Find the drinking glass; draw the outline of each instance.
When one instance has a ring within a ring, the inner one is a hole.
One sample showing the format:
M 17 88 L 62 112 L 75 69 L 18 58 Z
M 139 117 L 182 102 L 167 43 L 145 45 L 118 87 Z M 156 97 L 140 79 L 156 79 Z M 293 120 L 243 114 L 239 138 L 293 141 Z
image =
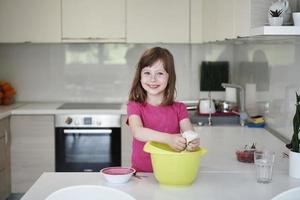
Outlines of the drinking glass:
M 272 176 L 273 166 L 275 158 L 275 153 L 270 151 L 256 151 L 258 152 L 254 152 L 254 160 L 256 167 L 256 178 L 258 183 L 270 183 L 272 180 Z

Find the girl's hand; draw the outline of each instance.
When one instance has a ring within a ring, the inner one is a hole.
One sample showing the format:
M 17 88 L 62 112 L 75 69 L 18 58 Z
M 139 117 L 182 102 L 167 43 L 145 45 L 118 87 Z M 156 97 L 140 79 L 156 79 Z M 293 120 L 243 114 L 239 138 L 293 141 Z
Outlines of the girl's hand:
M 173 150 L 177 151 L 181 151 L 185 150 L 186 146 L 186 142 L 185 138 L 182 137 L 181 134 L 170 134 L 170 138 L 168 142 L 168 144 Z
M 200 138 L 197 138 L 188 143 L 186 150 L 190 151 L 194 151 L 197 150 L 198 146 L 199 148 L 200 142 Z

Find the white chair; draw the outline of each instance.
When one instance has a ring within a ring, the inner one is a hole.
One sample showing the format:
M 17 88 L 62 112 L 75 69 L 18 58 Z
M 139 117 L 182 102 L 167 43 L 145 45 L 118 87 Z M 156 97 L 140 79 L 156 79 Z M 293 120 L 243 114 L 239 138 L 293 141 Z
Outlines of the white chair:
M 134 198 L 126 193 L 116 189 L 108 187 L 93 185 L 79 185 L 75 186 L 72 186 L 60 189 L 49 195 L 46 199 L 47 200 L 80 200 L 84 199 L 93 200 L 101 200 L 99 199 L 107 200 L 137 200 Z
M 283 192 L 277 195 L 273 198 L 271 199 L 274 200 L 299 200 L 300 198 L 300 187 L 295 187 L 297 188 L 293 188 L 289 190 Z

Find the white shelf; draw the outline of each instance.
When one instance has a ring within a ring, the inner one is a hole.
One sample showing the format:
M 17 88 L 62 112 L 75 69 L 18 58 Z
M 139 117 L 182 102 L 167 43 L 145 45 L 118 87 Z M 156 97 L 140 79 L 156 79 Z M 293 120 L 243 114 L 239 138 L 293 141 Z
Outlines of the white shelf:
M 251 36 L 255 36 L 270 35 L 279 35 L 277 36 L 288 35 L 292 36 L 295 35 L 299 35 L 300 37 L 300 26 L 264 26 L 262 27 L 252 28 L 250 32 Z

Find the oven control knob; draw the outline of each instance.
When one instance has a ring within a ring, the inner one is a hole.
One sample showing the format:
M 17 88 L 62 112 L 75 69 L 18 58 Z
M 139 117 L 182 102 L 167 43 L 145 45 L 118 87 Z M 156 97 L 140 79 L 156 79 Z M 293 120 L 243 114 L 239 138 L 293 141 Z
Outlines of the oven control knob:
M 102 122 L 100 121 L 96 121 L 96 124 L 99 126 L 101 126 Z
M 65 120 L 66 125 L 67 124 L 71 124 L 73 120 L 71 117 L 67 117 Z

